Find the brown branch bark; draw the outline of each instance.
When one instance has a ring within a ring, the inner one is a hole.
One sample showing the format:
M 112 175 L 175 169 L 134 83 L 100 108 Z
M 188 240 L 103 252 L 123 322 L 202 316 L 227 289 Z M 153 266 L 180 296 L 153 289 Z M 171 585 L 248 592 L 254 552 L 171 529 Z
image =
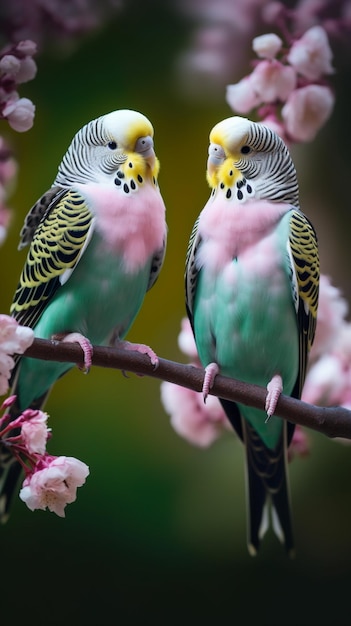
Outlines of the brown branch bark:
M 93 351 L 93 365 L 103 367 L 111 368 L 148 376 L 173 383 L 200 392 L 203 384 L 204 370 L 190 365 L 186 365 L 160 358 L 158 368 L 154 369 L 148 356 L 121 348 L 94 346 Z M 276 415 L 293 422 L 320 432 L 329 437 L 340 437 L 351 439 L 351 412 L 342 407 L 321 407 L 307 404 L 301 401 L 282 395 L 277 404 Z M 266 394 L 266 388 L 253 385 L 218 375 L 210 394 L 223 398 L 259 408 L 264 409 Z M 40 359 L 64 362 L 81 363 L 83 354 L 80 345 L 73 343 L 62 343 L 39 339 L 35 339 L 24 355 Z

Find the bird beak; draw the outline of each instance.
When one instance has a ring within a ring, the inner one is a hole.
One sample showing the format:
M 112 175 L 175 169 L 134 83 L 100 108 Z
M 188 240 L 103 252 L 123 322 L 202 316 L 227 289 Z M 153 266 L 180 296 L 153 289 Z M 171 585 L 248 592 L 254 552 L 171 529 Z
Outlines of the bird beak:
M 207 169 L 209 176 L 212 176 L 217 170 L 220 165 L 224 162 L 226 158 L 226 154 L 222 146 L 211 142 L 208 152 Z
M 152 137 L 148 135 L 148 136 L 138 138 L 137 142 L 136 142 L 134 150 L 143 157 L 153 171 L 155 164 L 156 160 L 156 156 L 154 150 L 154 145 Z

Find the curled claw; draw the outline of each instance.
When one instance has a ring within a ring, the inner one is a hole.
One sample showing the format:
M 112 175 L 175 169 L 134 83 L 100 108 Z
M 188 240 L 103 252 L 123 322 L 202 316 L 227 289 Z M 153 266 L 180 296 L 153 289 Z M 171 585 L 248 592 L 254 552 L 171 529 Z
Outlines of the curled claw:
M 205 374 L 203 384 L 202 391 L 204 402 L 206 403 L 207 398 L 212 387 L 214 383 L 215 378 L 219 372 L 219 366 L 213 362 L 206 366 L 205 370 Z
M 265 405 L 265 409 L 267 414 L 266 423 L 269 419 L 275 411 L 278 400 L 283 390 L 283 384 L 281 376 L 277 374 L 270 381 L 267 386 L 267 393 Z
M 138 352 L 142 354 L 146 354 L 150 359 L 151 363 L 156 371 L 159 365 L 159 361 L 158 357 L 154 351 L 148 346 L 144 344 L 133 343 L 126 341 L 119 341 L 118 344 L 121 348 L 129 351 L 133 351 Z
M 88 339 L 83 335 L 77 332 L 73 332 L 62 336 L 56 335 L 51 339 L 55 340 L 59 340 L 63 342 L 71 342 L 79 344 L 84 354 L 84 364 L 78 364 L 79 369 L 81 369 L 84 373 L 88 373 L 92 364 L 93 347 Z

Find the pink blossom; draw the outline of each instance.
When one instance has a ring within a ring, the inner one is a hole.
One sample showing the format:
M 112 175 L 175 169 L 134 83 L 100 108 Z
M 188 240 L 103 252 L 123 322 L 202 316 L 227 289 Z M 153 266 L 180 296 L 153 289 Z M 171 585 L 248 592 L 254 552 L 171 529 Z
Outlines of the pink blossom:
M 297 72 L 309 80 L 313 81 L 318 80 L 324 75 L 333 73 L 334 70 L 331 64 L 332 58 L 332 53 L 325 30 L 321 26 L 317 25 L 306 31 L 302 37 L 293 44 L 287 58 L 290 64 L 294 67 Z
M 22 425 L 21 434 L 27 450 L 30 454 L 35 453 L 43 455 L 45 453 L 48 436 L 51 430 L 47 426 L 48 415 L 40 410 L 34 411 L 28 410 L 30 411 L 24 411 L 23 416 L 25 420 Z
M 261 102 L 270 103 L 278 101 L 284 102 L 295 88 L 297 79 L 295 71 L 292 67 L 286 66 L 276 60 L 270 61 L 265 60 L 257 64 L 251 75 L 250 81 L 255 91 L 259 95 Z
M 34 331 L 28 327 L 22 326 L 12 317 L 4 314 L 0 314 L 0 350 L 9 354 L 22 354 L 32 343 L 34 339 Z
M 254 38 L 252 44 L 253 49 L 258 56 L 258 57 L 263 58 L 271 60 L 276 57 L 277 54 L 281 49 L 283 43 L 281 38 L 273 33 L 262 35 Z
M 315 362 L 320 356 L 329 351 L 335 346 L 335 339 L 342 326 L 346 323 L 345 319 L 348 312 L 348 304 L 346 300 L 342 295 L 339 289 L 332 284 L 328 276 L 321 274 L 320 279 L 319 301 L 316 332 L 314 341 L 310 355 L 310 362 Z
M 316 361 L 309 368 L 303 390 L 302 399 L 311 403 L 323 406 L 344 406 L 349 408 L 351 399 L 351 324 L 344 322 L 340 327 L 336 334 L 330 351 L 325 353 Z
M 0 60 L 0 72 L 10 77 L 14 77 L 16 75 L 20 68 L 21 63 L 19 59 L 15 56 L 10 54 L 3 56 Z
M 191 327 L 190 322 L 188 318 L 183 318 L 181 322 L 181 330 L 178 336 L 178 344 L 181 351 L 188 356 L 193 359 L 198 358 L 198 355 L 194 337 Z
M 20 98 L 14 99 L 8 101 L 3 109 L 2 114 L 6 118 L 13 129 L 19 132 L 24 132 L 28 130 L 33 126 L 35 107 L 31 100 L 27 98 Z
M 7 392 L 8 388 L 8 381 L 15 363 L 11 355 L 16 354 L 21 354 L 32 344 L 34 337 L 34 333 L 32 329 L 19 325 L 18 322 L 11 317 L 0 313 L 0 396 Z
M 171 425 L 177 433 L 191 443 L 200 447 L 207 447 L 213 443 L 223 432 L 225 428 L 231 428 L 218 399 L 212 395 L 208 397 L 205 405 L 202 394 L 164 381 L 161 385 L 161 399 L 166 411 L 171 417 Z
M 37 50 L 37 45 L 34 41 L 27 39 L 28 40 L 23 40 L 19 42 L 16 46 L 16 51 L 20 54 L 26 56 L 33 56 L 36 54 Z
M 307 403 L 325 406 L 339 405 L 341 397 L 347 383 L 346 372 L 342 361 L 337 354 L 325 354 L 310 367 L 306 377 L 302 395 L 302 400 Z
M 330 88 L 325 86 L 312 84 L 295 90 L 291 93 L 282 109 L 282 117 L 286 126 L 287 131 L 293 140 L 304 142 L 312 141 L 315 137 L 319 129 L 326 123 L 332 112 L 334 105 L 335 98 Z
M 292 439 L 290 445 L 288 449 L 288 461 L 290 462 L 296 457 L 304 457 L 308 455 L 310 447 L 309 442 L 308 436 L 306 432 L 300 425 L 296 425 Z
M 4 351 L 0 350 L 0 395 L 7 393 L 9 385 L 8 382 L 11 375 L 11 372 L 15 364 L 14 359 Z
M 21 60 L 19 69 L 15 77 L 17 84 L 27 82 L 31 80 L 36 76 L 37 70 L 37 66 L 34 60 L 31 57 L 27 56 Z
M 26 504 L 30 510 L 40 509 L 44 510 L 47 508 L 61 517 L 65 516 L 65 506 L 75 501 L 77 488 L 83 485 L 89 473 L 89 469 L 86 464 L 72 457 L 60 456 L 62 457 L 47 457 L 45 463 L 39 462 L 33 473 L 29 474 L 24 481 L 19 496 Z
M 228 85 L 226 89 L 226 100 L 233 111 L 242 114 L 246 114 L 261 103 L 260 97 L 254 88 L 254 84 L 251 78 L 251 74 L 235 84 Z

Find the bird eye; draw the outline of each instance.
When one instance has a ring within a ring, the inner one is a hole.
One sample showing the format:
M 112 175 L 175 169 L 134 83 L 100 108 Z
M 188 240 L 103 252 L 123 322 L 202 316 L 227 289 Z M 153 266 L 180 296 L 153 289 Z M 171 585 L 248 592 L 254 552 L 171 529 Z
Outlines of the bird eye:
M 117 147 L 117 143 L 114 141 L 110 141 L 108 144 L 108 148 L 112 150 L 115 150 Z
M 247 145 L 243 145 L 245 146 L 242 146 L 241 150 L 240 150 L 242 154 L 248 154 L 251 150 L 251 148 Z

